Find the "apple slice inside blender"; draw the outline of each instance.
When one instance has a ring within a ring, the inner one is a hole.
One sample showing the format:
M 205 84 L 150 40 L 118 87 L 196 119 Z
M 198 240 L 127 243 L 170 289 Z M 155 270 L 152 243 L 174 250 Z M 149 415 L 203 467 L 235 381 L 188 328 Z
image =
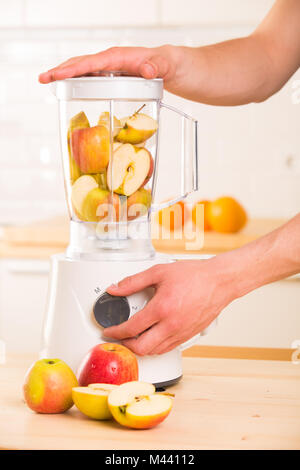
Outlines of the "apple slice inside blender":
M 77 216 L 82 220 L 84 220 L 83 211 L 83 204 L 85 199 L 89 192 L 98 187 L 96 180 L 91 176 L 87 175 L 83 175 L 78 178 L 75 182 L 72 187 L 71 199 L 74 210 Z
M 149 116 L 145 114 L 137 112 L 128 118 L 121 119 L 121 124 L 123 124 L 123 127 L 117 135 L 116 138 L 118 141 L 124 143 L 139 144 L 146 141 L 148 139 L 157 131 L 158 126 L 156 120 Z
M 169 414 L 173 405 L 173 399 L 169 396 L 163 395 L 159 393 L 155 393 L 155 387 L 151 384 L 137 381 L 133 381 L 122 384 L 108 395 L 108 406 L 113 416 L 118 423 L 124 426 L 137 429 L 144 429 L 151 428 L 162 422 Z
M 100 115 L 98 122 L 98 125 L 103 125 L 107 127 L 109 130 L 110 126 L 110 113 L 108 112 L 102 112 Z M 120 129 L 124 126 L 120 123 L 122 122 L 115 116 L 113 116 L 113 137 L 116 137 L 120 131 Z
M 144 148 L 141 149 L 137 148 L 130 144 L 121 145 L 114 153 L 113 157 L 109 164 L 107 172 L 107 183 L 110 190 L 122 195 L 129 196 L 142 187 L 151 169 L 151 160 L 152 158 L 150 152 Z
M 108 397 L 112 390 L 116 389 L 119 385 L 109 384 L 104 384 L 92 384 L 88 386 L 84 387 L 74 387 L 72 390 L 72 396 L 75 406 L 84 414 L 92 419 L 103 420 L 111 419 L 112 415 L 109 409 L 108 404 Z

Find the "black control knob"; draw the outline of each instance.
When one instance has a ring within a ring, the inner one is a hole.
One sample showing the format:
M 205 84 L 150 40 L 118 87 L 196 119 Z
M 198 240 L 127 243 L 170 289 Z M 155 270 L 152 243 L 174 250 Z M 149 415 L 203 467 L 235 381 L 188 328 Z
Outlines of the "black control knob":
M 126 297 L 121 297 L 113 296 L 105 292 L 105 293 L 100 296 L 95 303 L 93 310 L 94 316 L 98 324 L 105 328 L 112 326 L 118 325 L 128 320 L 130 313 L 130 308 L 128 300 Z

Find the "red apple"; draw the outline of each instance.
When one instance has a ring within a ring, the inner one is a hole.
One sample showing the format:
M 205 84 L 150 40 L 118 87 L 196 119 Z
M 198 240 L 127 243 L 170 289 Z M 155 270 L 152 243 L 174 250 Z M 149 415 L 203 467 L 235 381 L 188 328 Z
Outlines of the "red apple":
M 24 399 L 29 408 L 38 413 L 61 413 L 67 410 L 73 405 L 72 394 L 72 388 L 78 385 L 77 380 L 73 372 L 67 364 L 58 359 L 41 359 L 33 364 L 28 371 L 26 375 L 23 387 Z
M 78 381 L 80 386 L 86 386 L 93 383 L 107 383 L 119 385 L 123 383 L 138 380 L 138 363 L 134 354 L 127 347 L 114 343 L 102 343 L 92 348 L 84 358 L 78 370 Z
M 104 126 L 101 125 L 88 128 L 75 129 L 71 135 L 71 147 L 74 158 L 82 173 L 95 174 L 105 171 L 109 162 L 109 130 Z

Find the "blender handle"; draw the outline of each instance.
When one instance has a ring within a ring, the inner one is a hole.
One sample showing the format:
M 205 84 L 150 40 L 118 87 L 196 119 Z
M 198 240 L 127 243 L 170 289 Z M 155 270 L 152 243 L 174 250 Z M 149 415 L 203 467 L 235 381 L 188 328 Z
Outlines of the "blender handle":
M 198 190 L 198 145 L 197 147 L 198 139 L 198 121 L 192 117 L 174 107 L 161 102 L 160 103 L 160 107 L 178 114 L 182 117 L 181 126 L 181 176 L 181 189 L 180 194 L 176 197 L 163 203 L 154 204 L 154 211 L 160 210 L 166 207 L 168 207 L 185 198 L 190 193 Z

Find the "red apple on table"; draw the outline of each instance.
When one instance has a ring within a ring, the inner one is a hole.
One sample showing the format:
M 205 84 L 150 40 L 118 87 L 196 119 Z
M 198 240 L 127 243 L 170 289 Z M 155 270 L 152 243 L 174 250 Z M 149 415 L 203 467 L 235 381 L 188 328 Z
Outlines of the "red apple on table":
M 61 413 L 73 406 L 72 393 L 72 388 L 78 385 L 77 380 L 73 372 L 67 364 L 58 359 L 41 359 L 33 364 L 28 371 L 26 375 L 23 387 L 24 399 L 29 408 L 38 413 L 46 413 L 50 414 L 57 413 Z
M 126 347 L 116 343 L 103 343 L 97 345 L 90 350 L 85 357 L 80 365 L 77 376 L 78 376 L 78 381 L 80 386 L 86 386 L 93 383 L 107 383 L 119 385 L 126 382 L 138 380 L 138 363 L 134 354 Z
M 107 168 L 109 161 L 109 148 L 110 142 L 109 131 L 107 127 L 102 125 L 88 128 L 75 129 L 71 135 L 71 147 L 74 158 L 82 173 L 92 174 L 101 173 Z

